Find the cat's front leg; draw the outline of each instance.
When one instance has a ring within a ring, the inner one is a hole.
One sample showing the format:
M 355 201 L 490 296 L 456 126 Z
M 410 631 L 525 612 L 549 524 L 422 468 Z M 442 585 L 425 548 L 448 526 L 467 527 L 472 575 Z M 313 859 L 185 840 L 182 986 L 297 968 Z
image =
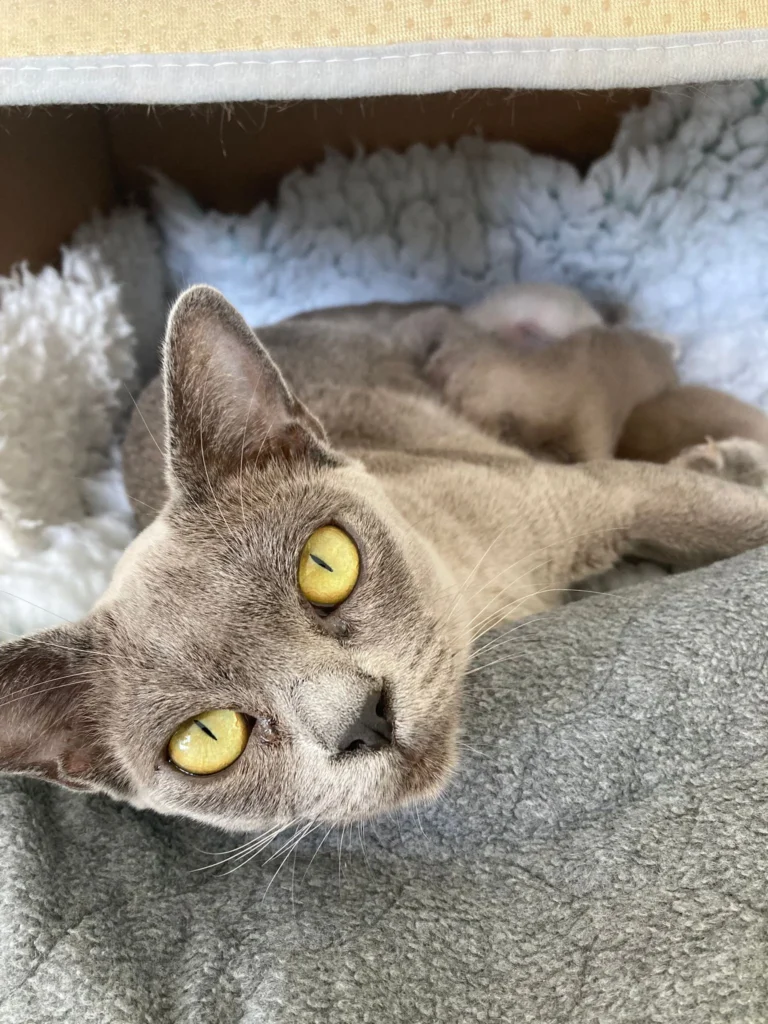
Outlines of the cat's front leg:
M 615 461 L 601 461 L 570 468 L 551 467 L 550 482 L 567 512 L 574 539 L 569 554 L 571 561 L 561 567 L 571 582 L 610 570 L 621 558 L 636 557 L 679 568 L 694 568 L 768 544 L 768 496 L 761 489 L 711 475 L 678 465 L 661 465 Z M 731 466 L 734 452 L 729 452 L 725 463 Z M 748 453 L 740 448 L 740 459 L 748 458 Z

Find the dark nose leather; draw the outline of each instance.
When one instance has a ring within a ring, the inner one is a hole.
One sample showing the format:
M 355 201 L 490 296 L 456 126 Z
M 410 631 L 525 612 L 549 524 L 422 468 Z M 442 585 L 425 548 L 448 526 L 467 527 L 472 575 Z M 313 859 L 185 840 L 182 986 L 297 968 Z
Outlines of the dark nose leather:
M 340 752 L 347 753 L 375 751 L 388 747 L 392 744 L 393 729 L 386 693 L 382 690 L 369 694 L 361 708 L 356 719 L 341 735 L 337 744 Z

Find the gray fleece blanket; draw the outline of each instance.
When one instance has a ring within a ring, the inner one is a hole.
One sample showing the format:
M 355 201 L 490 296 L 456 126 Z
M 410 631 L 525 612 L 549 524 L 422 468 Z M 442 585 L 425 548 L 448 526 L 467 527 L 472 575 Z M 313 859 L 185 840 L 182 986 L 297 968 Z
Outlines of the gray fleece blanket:
M 488 653 L 488 667 L 470 677 L 462 767 L 445 796 L 436 805 L 370 825 L 323 839 L 322 829 L 305 840 L 272 877 L 284 854 L 264 863 L 284 842 L 229 875 L 227 867 L 194 872 L 242 839 L 29 782 L 3 780 L 0 790 L 0 950 L 0 1021 L 4 1024 L 46 1024 L 57 1020 L 99 1024 L 244 1024 L 374 1022 L 664 1022 L 748 1024 L 768 1020 L 768 687 L 768 550 L 691 574 L 580 603 L 524 626 L 515 645 Z M 514 660 L 490 665 L 508 651 Z

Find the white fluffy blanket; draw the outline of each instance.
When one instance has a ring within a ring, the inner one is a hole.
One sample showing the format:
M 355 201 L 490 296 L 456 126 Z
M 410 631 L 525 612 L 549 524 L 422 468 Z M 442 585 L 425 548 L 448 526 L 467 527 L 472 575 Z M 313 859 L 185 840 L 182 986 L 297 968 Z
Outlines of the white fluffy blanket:
M 470 301 L 511 280 L 551 280 L 576 285 L 592 297 L 626 304 L 635 322 L 679 336 L 683 377 L 723 386 L 768 408 L 768 85 L 759 82 L 656 94 L 649 107 L 626 117 L 612 149 L 583 176 L 563 162 L 531 154 L 513 145 L 465 139 L 456 146 L 358 155 L 350 160 L 332 154 L 313 172 L 298 171 L 286 178 L 274 207 L 264 204 L 242 218 L 204 211 L 168 181 L 156 188 L 157 214 L 172 289 L 202 280 L 221 288 L 256 325 L 306 309 L 378 299 Z M 134 378 L 136 354 L 148 366 L 160 336 L 164 305 L 162 265 L 154 230 L 138 212 L 126 212 L 84 228 L 63 260 L 61 272 L 22 273 L 0 285 L 0 623 L 10 634 L 83 613 L 103 588 L 132 527 L 118 472 L 108 454 Z

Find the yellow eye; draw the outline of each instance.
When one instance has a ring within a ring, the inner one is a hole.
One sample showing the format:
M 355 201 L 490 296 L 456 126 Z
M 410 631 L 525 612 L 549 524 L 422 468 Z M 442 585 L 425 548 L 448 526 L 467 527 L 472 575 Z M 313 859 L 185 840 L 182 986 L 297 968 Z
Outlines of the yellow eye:
M 207 775 L 219 772 L 234 762 L 242 753 L 248 740 L 249 730 L 245 716 L 233 710 L 221 709 L 204 712 L 184 722 L 173 734 L 168 745 L 168 757 L 177 767 L 190 774 Z
M 343 602 L 353 590 L 359 575 L 359 554 L 353 541 L 344 531 L 334 526 L 325 526 L 318 529 L 309 537 L 302 550 L 299 563 L 298 578 L 299 587 L 305 598 L 313 604 L 322 607 L 333 607 Z

